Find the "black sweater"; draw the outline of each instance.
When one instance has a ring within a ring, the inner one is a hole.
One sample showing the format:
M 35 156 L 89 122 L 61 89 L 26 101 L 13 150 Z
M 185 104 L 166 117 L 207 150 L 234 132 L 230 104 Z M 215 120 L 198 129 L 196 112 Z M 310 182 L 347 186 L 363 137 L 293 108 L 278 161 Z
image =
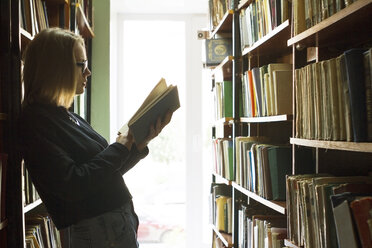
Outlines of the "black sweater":
M 92 128 L 86 121 L 79 116 L 66 110 L 64 107 L 60 107 L 42 104 L 33 104 L 25 107 L 22 112 L 19 122 L 20 147 L 26 167 L 37 190 L 57 228 L 61 229 L 69 226 L 83 219 L 90 218 L 119 207 L 132 199 L 123 179 L 122 175 L 148 154 L 148 147 L 139 153 L 134 144 L 130 152 L 124 145 L 118 143 L 108 144 L 106 140 L 96 132 Z

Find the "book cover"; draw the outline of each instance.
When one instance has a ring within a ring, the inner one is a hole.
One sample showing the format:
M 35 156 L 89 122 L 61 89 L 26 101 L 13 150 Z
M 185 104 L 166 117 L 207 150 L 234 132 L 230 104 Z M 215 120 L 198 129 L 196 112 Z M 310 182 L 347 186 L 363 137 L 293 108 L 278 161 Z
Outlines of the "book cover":
M 336 226 L 337 237 L 338 247 L 341 248 L 357 248 L 359 247 L 357 238 L 353 222 L 353 218 L 349 206 L 349 202 L 355 199 L 355 195 L 349 193 L 343 194 L 331 195 L 331 202 L 332 204 L 334 221 Z
M 150 128 L 151 125 L 155 125 L 158 118 L 160 117 L 164 117 L 167 112 L 170 111 L 175 112 L 180 106 L 177 86 L 169 85 L 168 87 L 163 77 L 156 86 L 152 90 L 140 107 L 129 121 L 129 122 L 122 127 L 119 131 L 119 133 L 125 133 L 128 128 L 132 133 L 137 144 L 142 143 L 149 134 Z
M 257 108 L 257 116 L 263 116 L 262 113 L 262 94 L 261 85 L 260 72 L 259 68 L 255 67 L 257 68 L 252 68 L 252 74 L 253 82 L 255 93 L 256 98 L 255 100 Z
M 351 117 L 353 129 L 354 141 L 359 142 L 367 141 L 368 134 L 367 133 L 367 127 L 366 104 L 364 72 L 363 55 L 364 49 L 352 49 L 344 52 L 345 59 L 347 80 L 349 89 L 350 102 L 351 110 Z
M 371 63 L 372 49 L 367 50 L 369 51 L 364 52 L 363 56 L 364 70 L 365 88 L 366 102 L 367 122 L 367 136 L 368 136 L 367 140 L 370 141 L 372 140 L 372 83 L 371 70 L 372 66 Z
M 232 47 L 231 38 L 220 38 L 216 39 L 206 39 L 205 42 L 205 62 L 207 66 L 212 66 L 220 64 L 226 57 L 231 55 L 232 53 Z
M 274 85 L 276 85 L 275 99 L 277 99 L 275 108 L 277 112 L 277 115 L 287 114 L 291 114 L 293 113 L 292 106 L 292 71 L 278 70 L 274 71 L 273 72 L 273 77 Z
M 290 64 L 282 63 L 273 63 L 268 65 L 269 81 L 270 92 L 271 100 L 271 107 L 273 114 L 273 115 L 277 115 L 277 104 L 276 106 L 277 100 L 276 96 L 277 97 L 276 93 L 277 91 L 277 87 L 276 83 L 273 78 L 273 72 L 278 70 L 282 70 L 291 71 L 292 67 Z
M 232 81 L 224 81 L 222 84 L 222 117 L 232 117 L 233 115 L 233 90 Z
M 363 197 L 365 198 L 358 199 L 351 202 L 350 204 L 357 228 L 360 241 L 363 248 L 371 248 L 372 246 L 372 239 L 371 235 L 369 231 L 368 220 L 372 218 L 372 197 Z
M 291 147 L 283 146 L 272 146 L 267 148 L 267 154 L 269 166 L 270 176 L 272 188 L 271 187 L 272 195 L 272 200 L 286 200 L 286 175 L 291 175 L 291 159 L 292 155 L 291 151 Z
M 339 72 L 339 78 L 342 90 L 342 94 L 341 98 L 344 100 L 343 104 L 344 114 L 345 136 L 346 141 L 352 141 L 353 139 L 353 132 L 351 114 L 350 96 L 347 78 L 345 56 L 346 55 L 342 54 L 336 59 Z
M 340 124 L 339 103 L 338 85 L 337 76 L 336 59 L 332 57 L 327 65 L 328 67 L 328 72 L 330 87 L 329 96 L 330 94 L 330 107 L 332 122 L 331 120 L 332 126 L 331 140 L 340 140 L 340 133 L 341 135 Z

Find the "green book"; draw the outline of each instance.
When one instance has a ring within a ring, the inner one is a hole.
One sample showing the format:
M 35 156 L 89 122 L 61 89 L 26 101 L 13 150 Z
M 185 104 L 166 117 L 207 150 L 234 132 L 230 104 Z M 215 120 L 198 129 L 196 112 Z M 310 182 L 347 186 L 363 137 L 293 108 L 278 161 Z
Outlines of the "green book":
M 223 117 L 232 117 L 233 115 L 233 102 L 232 81 L 225 81 L 222 83 L 223 93 L 223 107 L 222 105 L 223 113 Z
M 269 166 L 270 176 L 272 188 L 272 200 L 285 200 L 286 196 L 286 175 L 291 175 L 291 165 L 292 167 L 291 158 L 291 146 L 272 146 L 267 149 L 267 154 Z

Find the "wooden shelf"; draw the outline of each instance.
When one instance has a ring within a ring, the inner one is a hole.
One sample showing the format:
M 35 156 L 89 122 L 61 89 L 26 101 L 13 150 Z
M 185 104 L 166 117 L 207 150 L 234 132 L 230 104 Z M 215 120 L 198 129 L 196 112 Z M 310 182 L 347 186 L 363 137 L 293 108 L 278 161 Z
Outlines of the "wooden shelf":
M 301 246 L 298 246 L 294 244 L 289 240 L 285 239 L 284 241 L 284 245 L 291 248 L 301 248 Z
M 372 20 L 371 16 L 372 10 L 372 0 L 358 0 L 349 6 L 341 10 L 323 21 L 288 40 L 287 45 L 291 46 L 295 44 L 300 44 L 302 48 L 305 47 L 316 47 L 316 36 L 318 36 L 318 47 L 335 46 L 337 44 L 348 43 L 352 42 L 357 45 L 359 44 L 361 40 L 371 40 L 372 26 Z
M 47 3 L 54 4 L 68 4 L 68 0 L 46 0 Z
M 290 47 L 286 47 L 287 42 L 290 37 L 290 25 L 289 20 L 287 20 L 281 24 L 269 33 L 260 39 L 251 46 L 243 49 L 242 54 L 243 56 L 248 55 L 252 56 L 259 55 L 259 56 L 266 55 L 274 56 L 276 57 L 283 54 L 290 53 L 291 50 Z
M 3 120 L 7 120 L 8 119 L 8 115 L 4 113 L 0 113 L 0 121 Z
M 234 57 L 232 56 L 228 56 L 216 67 L 215 67 L 211 73 L 213 76 L 214 74 L 215 79 L 217 82 L 221 82 L 227 80 L 232 80 L 232 65 Z
M 230 234 L 222 233 L 218 230 L 217 229 L 213 224 L 212 227 L 213 230 L 221 240 L 226 247 L 234 247 L 234 244 L 232 242 L 232 235 Z
M 217 34 L 230 33 L 231 33 L 232 27 L 232 23 L 234 10 L 228 10 L 225 14 L 223 18 L 221 20 L 218 26 L 211 32 L 210 37 L 212 37 Z
M 0 222 L 0 231 L 4 229 L 8 226 L 8 221 L 6 218 L 5 220 Z
M 253 199 L 258 202 L 282 214 L 286 214 L 286 202 L 284 201 L 273 201 L 265 199 L 262 197 L 246 189 L 234 182 L 232 182 L 232 186 L 238 190 L 242 193 Z
M 225 117 L 223 118 L 222 118 L 218 120 L 215 121 L 216 125 L 231 125 L 233 121 L 233 118 L 231 117 Z
M 29 32 L 22 28 L 20 28 L 20 33 L 22 37 L 22 39 L 27 39 L 29 41 L 33 40 L 33 37 Z
M 291 138 L 290 141 L 291 144 L 309 147 L 328 149 L 341 150 L 359 152 L 372 152 L 372 143 L 364 142 L 352 142 L 336 141 L 332 141 L 312 140 L 295 138 Z
M 278 116 L 273 116 L 255 117 L 242 117 L 240 118 L 240 122 L 247 123 L 262 123 L 273 122 L 292 121 L 293 117 L 293 115 L 276 115 Z
M 239 11 L 240 10 L 249 6 L 253 1 L 254 0 L 240 0 L 238 7 Z
M 216 173 L 214 173 L 212 174 L 216 177 L 216 181 L 222 183 L 223 183 L 227 185 L 232 185 L 232 181 L 229 180 Z
M 25 206 L 24 209 L 24 213 L 26 213 L 34 209 L 40 205 L 42 204 L 42 200 L 40 199 L 39 199 L 34 202 Z
M 21 50 L 24 51 L 26 47 L 29 43 L 29 42 L 33 40 L 33 37 L 29 32 L 22 28 L 20 28 L 21 44 Z
M 94 37 L 94 33 L 84 13 L 80 4 L 77 4 L 76 17 L 77 24 L 80 34 L 85 38 L 92 38 Z

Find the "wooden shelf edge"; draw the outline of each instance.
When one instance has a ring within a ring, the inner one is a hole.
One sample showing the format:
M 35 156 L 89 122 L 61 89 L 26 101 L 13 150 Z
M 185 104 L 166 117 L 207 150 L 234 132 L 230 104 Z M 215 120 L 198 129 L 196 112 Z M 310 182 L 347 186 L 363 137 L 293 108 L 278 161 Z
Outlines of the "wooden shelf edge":
M 212 37 L 216 34 L 222 30 L 220 30 L 221 28 L 228 19 L 231 18 L 232 20 L 232 15 L 234 12 L 234 10 L 228 10 L 225 14 L 223 18 L 221 20 L 217 27 L 211 32 L 210 37 Z
M 78 28 L 81 34 L 84 38 L 92 38 L 95 36 L 89 23 L 82 9 L 80 4 L 78 4 L 76 5 L 77 9 L 76 15 Z
M 0 113 L 0 121 L 3 120 L 7 120 L 8 119 L 8 115 L 5 113 Z
M 255 50 L 261 46 L 268 41 L 275 38 L 278 34 L 290 27 L 289 22 L 289 20 L 286 20 L 286 21 L 282 23 L 269 33 L 267 34 L 252 45 L 252 46 L 244 48 L 242 52 L 242 56 L 244 56 Z
M 218 177 L 218 181 L 220 181 L 225 184 L 228 185 L 232 185 L 232 181 L 229 180 L 214 172 L 213 173 L 213 174 L 217 179 Z
M 37 207 L 42 204 L 42 200 L 40 199 L 39 199 L 34 202 L 29 204 L 24 207 L 24 213 L 26 213 Z
M 4 229 L 8 226 L 8 221 L 6 218 L 5 220 L 0 222 L 0 231 Z
M 286 239 L 284 241 L 284 245 L 291 248 L 301 248 L 301 246 L 298 246 L 291 242 L 290 240 Z
M 293 115 L 290 115 L 286 114 L 284 115 L 271 116 L 257 117 L 241 117 L 240 120 L 241 122 L 246 123 L 262 123 L 273 122 L 292 121 L 293 119 Z
M 220 64 L 213 68 L 213 69 L 211 73 L 211 75 L 214 75 L 218 73 L 218 71 L 222 69 L 226 66 L 230 65 L 230 62 L 231 64 L 234 58 L 233 56 L 227 56 Z
M 372 0 L 358 0 L 347 7 L 343 9 L 331 16 L 319 23 L 310 28 L 295 36 L 291 38 L 287 41 L 287 46 L 291 46 L 302 41 L 303 40 L 312 36 L 321 31 L 330 27 L 335 23 L 336 23 L 352 14 L 357 11 L 370 4 L 372 4 Z
M 232 117 L 226 117 L 219 119 L 214 122 L 218 125 L 223 125 L 221 124 L 225 125 L 229 125 L 233 124 L 231 123 L 233 120 L 233 118 Z
M 296 138 L 290 138 L 290 143 L 296 145 L 309 147 L 318 148 L 329 149 L 340 150 L 358 152 L 372 152 L 372 143 L 366 142 L 354 142 L 334 141 L 312 140 Z
M 265 199 L 262 197 L 246 189 L 234 182 L 233 181 L 232 185 L 234 188 L 238 190 L 242 193 L 268 207 L 282 214 L 286 214 L 286 202 L 284 201 L 273 201 Z
M 20 28 L 20 32 L 21 36 L 30 41 L 33 40 L 33 36 L 26 30 L 22 28 Z
M 239 11 L 240 10 L 249 6 L 253 1 L 251 0 L 241 0 L 238 6 Z
M 56 4 L 68 4 L 68 0 L 46 0 L 46 2 Z
M 232 242 L 232 235 L 230 234 L 221 233 L 215 226 L 216 225 L 211 224 L 213 230 L 221 240 L 225 246 L 231 248 L 229 247 L 234 247 L 234 244 Z

